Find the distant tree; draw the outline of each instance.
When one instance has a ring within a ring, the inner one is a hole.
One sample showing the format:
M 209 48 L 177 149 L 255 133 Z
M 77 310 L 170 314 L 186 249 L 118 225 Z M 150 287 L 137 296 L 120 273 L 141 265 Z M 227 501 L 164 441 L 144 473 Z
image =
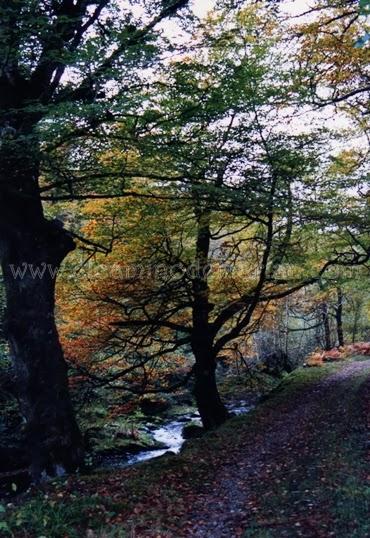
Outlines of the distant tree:
M 317 0 L 304 12 L 309 16 L 296 21 L 295 29 L 299 36 L 301 48 L 300 60 L 303 74 L 310 94 L 318 106 L 334 105 L 356 114 L 368 114 L 368 97 L 370 89 L 368 77 L 368 56 L 370 42 L 363 37 L 368 35 L 369 27 L 368 19 L 369 13 L 369 1 L 346 0 L 338 2 L 329 2 L 325 0 Z

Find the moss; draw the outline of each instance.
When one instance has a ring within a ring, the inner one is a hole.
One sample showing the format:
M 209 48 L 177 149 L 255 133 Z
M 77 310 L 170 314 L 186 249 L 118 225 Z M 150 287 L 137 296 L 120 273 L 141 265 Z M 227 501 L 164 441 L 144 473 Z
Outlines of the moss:
M 60 538 L 65 535 L 71 538 L 79 538 L 86 533 L 81 529 L 95 529 L 98 533 L 123 506 L 116 504 L 106 497 L 104 499 L 97 496 L 86 497 L 69 495 L 64 501 L 62 492 L 58 502 L 55 498 L 51 498 L 47 495 L 39 495 L 16 510 L 8 509 L 9 514 L 1 536 L 11 536 L 21 531 L 22 536 L 32 536 L 52 538 Z
M 257 370 L 254 370 L 251 374 L 233 375 L 228 375 L 219 383 L 219 387 L 222 397 L 228 400 L 234 399 L 254 398 L 252 397 L 262 395 L 267 393 L 280 383 L 282 378 L 273 377 Z

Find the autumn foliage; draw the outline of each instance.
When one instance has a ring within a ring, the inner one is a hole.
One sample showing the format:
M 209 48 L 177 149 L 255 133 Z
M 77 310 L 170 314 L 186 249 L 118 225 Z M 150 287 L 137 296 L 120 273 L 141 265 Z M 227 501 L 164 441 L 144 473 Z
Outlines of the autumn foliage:
M 342 361 L 354 356 L 370 356 L 370 342 L 360 342 L 336 348 L 326 351 L 318 350 L 310 354 L 306 362 L 306 366 L 322 366 L 326 362 L 331 362 Z

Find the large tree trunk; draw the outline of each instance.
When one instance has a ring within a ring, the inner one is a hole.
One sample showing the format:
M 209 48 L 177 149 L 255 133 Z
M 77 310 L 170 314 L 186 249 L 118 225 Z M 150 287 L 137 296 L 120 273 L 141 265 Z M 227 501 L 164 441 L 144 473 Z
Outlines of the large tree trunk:
M 204 428 L 208 430 L 218 427 L 226 421 L 230 416 L 220 397 L 217 386 L 216 379 L 216 363 L 212 356 L 204 356 L 196 355 L 194 395 Z
M 63 470 L 73 470 L 80 466 L 83 460 L 82 438 L 74 416 L 68 389 L 67 369 L 59 340 L 54 317 L 56 272 L 64 258 L 75 246 L 73 240 L 58 223 L 47 221 L 44 217 L 38 189 L 38 149 L 32 134 L 2 142 L 0 149 L 0 255 L 7 300 L 5 327 L 15 371 L 21 411 L 24 417 L 27 437 L 27 450 L 34 480 L 39 480 L 45 473 L 50 475 L 57 474 Z
M 208 264 L 208 259 L 210 243 L 210 214 L 206 209 L 197 213 L 198 226 L 197 235 L 195 275 L 193 281 L 193 321 L 192 348 L 195 359 L 195 381 L 194 394 L 204 428 L 208 430 L 220 426 L 230 415 L 221 400 L 216 383 L 216 359 L 213 348 L 213 339 L 211 327 L 209 321 L 209 314 L 212 309 L 209 299 L 208 276 L 209 269 Z
M 54 224 L 45 221 L 43 227 L 15 232 L 3 252 L 2 265 L 7 298 L 6 321 L 6 330 L 15 371 L 21 410 L 26 422 L 27 448 L 33 479 L 38 480 L 44 473 L 55 475 L 63 470 L 72 471 L 79 467 L 83 461 L 82 439 L 74 415 L 68 389 L 67 370 L 57 332 L 54 316 L 54 293 L 56 273 L 64 256 L 74 247 L 73 242 L 62 229 L 58 229 Z

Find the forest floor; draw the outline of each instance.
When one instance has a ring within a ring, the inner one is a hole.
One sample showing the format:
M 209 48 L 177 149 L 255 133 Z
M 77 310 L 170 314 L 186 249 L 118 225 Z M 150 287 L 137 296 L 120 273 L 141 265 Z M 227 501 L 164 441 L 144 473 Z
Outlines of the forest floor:
M 370 390 L 370 360 L 357 357 L 345 362 L 321 367 L 300 369 L 290 375 L 254 410 L 246 415 L 233 418 L 218 430 L 188 442 L 181 455 L 168 455 L 128 469 L 101 472 L 57 481 L 25 495 L 6 507 L 0 505 L 0 535 L 17 537 L 78 538 L 205 537 L 210 538 L 257 537 L 344 537 L 363 538 L 370 535 L 369 513 L 370 493 L 368 469 Z

